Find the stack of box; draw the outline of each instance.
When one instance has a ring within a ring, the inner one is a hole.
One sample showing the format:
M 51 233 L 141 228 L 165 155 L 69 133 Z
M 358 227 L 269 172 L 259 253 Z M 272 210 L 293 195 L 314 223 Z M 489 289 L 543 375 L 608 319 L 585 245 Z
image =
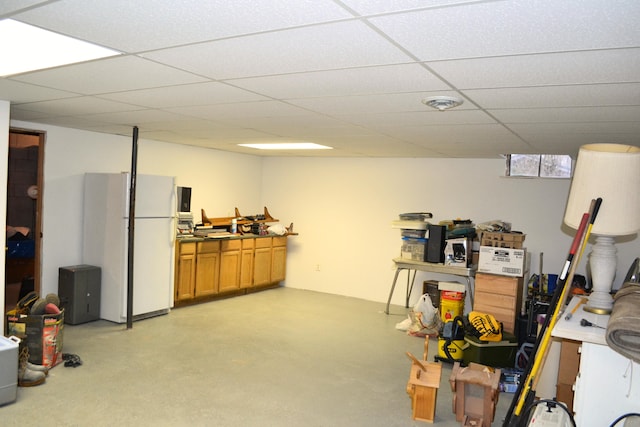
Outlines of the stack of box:
M 431 213 L 422 212 L 420 213 L 405 213 L 399 215 L 399 220 L 392 221 L 392 227 L 401 229 L 402 242 L 401 251 L 401 258 L 416 261 L 425 261 L 427 240 L 425 236 L 427 228 L 429 224 L 427 220 L 433 217 Z
M 505 333 L 516 334 L 516 321 L 521 309 L 524 283 L 528 270 L 528 258 L 523 244 L 525 235 L 518 233 L 486 233 L 482 233 L 477 273 L 475 281 L 475 298 L 473 310 L 480 312 L 491 314 L 503 325 Z

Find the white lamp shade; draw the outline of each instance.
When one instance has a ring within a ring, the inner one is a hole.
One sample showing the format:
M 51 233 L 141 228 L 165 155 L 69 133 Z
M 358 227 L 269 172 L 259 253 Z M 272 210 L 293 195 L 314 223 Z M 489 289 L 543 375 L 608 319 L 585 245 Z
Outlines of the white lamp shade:
M 633 234 L 640 230 L 640 147 L 617 144 L 589 144 L 581 147 L 578 156 L 565 212 L 564 223 L 577 230 L 584 213 L 588 212 L 592 199 L 602 198 L 602 204 L 592 228 L 591 232 L 596 235 L 618 236 Z

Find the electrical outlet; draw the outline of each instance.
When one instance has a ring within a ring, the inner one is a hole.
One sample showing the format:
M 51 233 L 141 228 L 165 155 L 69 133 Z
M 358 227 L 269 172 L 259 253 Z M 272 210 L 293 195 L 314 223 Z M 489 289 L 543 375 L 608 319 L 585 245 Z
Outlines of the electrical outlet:
M 320 270 L 320 264 L 316 264 L 315 271 L 319 272 Z

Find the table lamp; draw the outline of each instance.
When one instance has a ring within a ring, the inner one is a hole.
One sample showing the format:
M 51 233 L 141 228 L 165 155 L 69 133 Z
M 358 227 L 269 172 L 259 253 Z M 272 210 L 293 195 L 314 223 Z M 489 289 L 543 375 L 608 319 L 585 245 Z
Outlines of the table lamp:
M 611 290 L 617 266 L 617 250 L 614 244 L 614 237 L 632 235 L 640 230 L 640 147 L 626 145 L 601 143 L 584 145 L 580 148 L 568 198 L 564 219 L 565 224 L 575 229 L 579 226 L 583 214 L 589 210 L 592 199 L 602 198 L 602 203 L 598 214 L 592 227 L 591 232 L 596 238 L 589 257 L 592 283 L 592 290 L 585 310 L 599 314 L 610 314 L 613 304 Z

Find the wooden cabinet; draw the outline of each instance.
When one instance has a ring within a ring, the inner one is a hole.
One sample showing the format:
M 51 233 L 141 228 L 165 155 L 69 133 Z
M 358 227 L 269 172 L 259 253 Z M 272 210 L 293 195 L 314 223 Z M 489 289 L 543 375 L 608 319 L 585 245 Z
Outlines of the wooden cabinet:
M 271 272 L 272 250 L 272 238 L 270 237 L 264 238 L 256 239 L 254 257 L 254 277 L 253 286 L 259 286 L 266 285 L 271 283 Z
M 265 237 L 247 237 L 216 240 L 178 241 L 176 248 L 175 300 L 178 305 L 199 300 L 210 299 L 220 294 L 246 293 L 250 289 L 274 285 L 286 279 L 286 262 L 287 236 Z
M 477 273 L 475 279 L 475 284 L 474 303 L 473 310 L 480 312 L 491 314 L 500 322 L 502 322 L 504 331 L 515 335 L 516 331 L 516 320 L 521 307 L 522 301 L 523 278 L 505 276 L 482 273 Z
M 218 293 L 219 274 L 220 246 L 220 241 L 203 241 L 197 243 L 196 263 L 195 286 L 195 298 L 214 294 Z
M 218 289 L 219 292 L 227 292 L 239 289 L 240 279 L 241 253 L 241 240 L 223 240 L 221 243 L 220 268 L 219 286 Z
M 286 275 L 286 265 L 287 243 L 287 237 L 273 237 L 272 242 L 271 274 L 271 282 L 279 282 L 284 280 Z
M 196 257 L 195 259 L 196 247 L 196 242 L 185 242 L 185 243 L 177 245 L 176 255 L 177 255 L 176 263 L 175 298 L 176 301 L 188 300 L 194 298 L 195 271 Z
M 254 259 L 255 239 L 242 239 L 241 242 L 240 274 L 240 281 L 239 285 L 241 289 L 251 288 L 253 285 Z

